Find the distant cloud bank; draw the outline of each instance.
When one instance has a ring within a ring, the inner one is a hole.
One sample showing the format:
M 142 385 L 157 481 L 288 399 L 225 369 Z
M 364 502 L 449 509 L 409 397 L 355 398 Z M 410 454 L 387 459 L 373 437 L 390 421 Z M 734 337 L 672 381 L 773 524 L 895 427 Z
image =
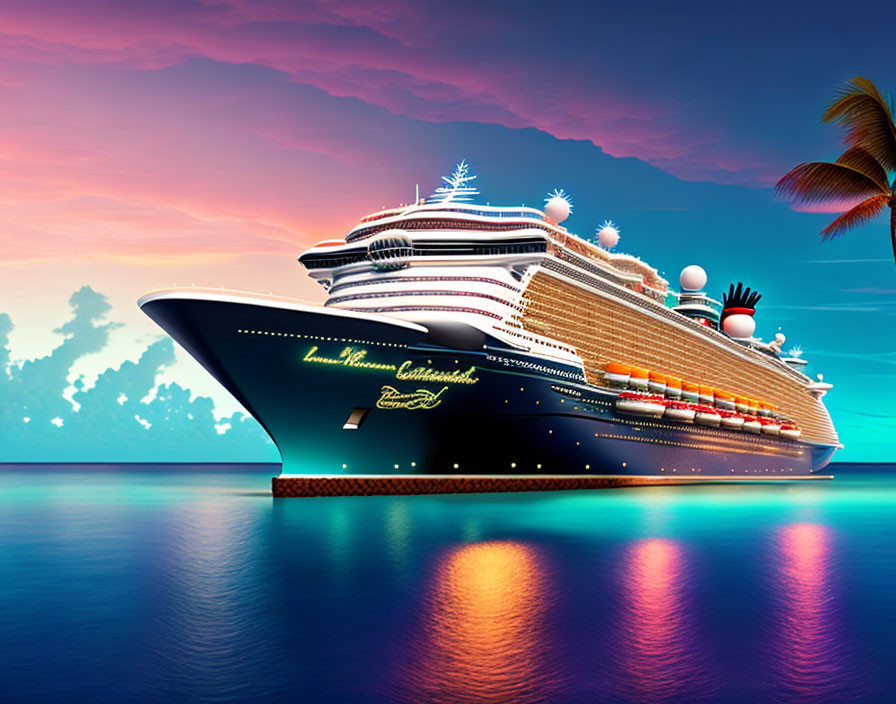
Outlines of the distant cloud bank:
M 68 378 L 75 362 L 87 355 L 101 351 L 108 345 L 110 332 L 118 325 L 105 319 L 110 307 L 107 298 L 86 285 L 71 295 L 72 318 L 56 331 L 66 338 L 46 356 L 20 363 L 10 360 L 9 335 L 14 326 L 9 314 L 0 313 L 0 462 L 233 462 L 280 461 L 276 448 L 255 420 L 239 412 L 217 421 L 212 400 L 206 397 L 191 398 L 192 392 L 176 383 L 156 384 L 159 374 L 175 361 L 173 341 L 166 336 L 148 345 L 137 362 L 127 361 L 100 374 L 95 384 L 87 389 L 84 377 L 75 378 L 73 394 Z

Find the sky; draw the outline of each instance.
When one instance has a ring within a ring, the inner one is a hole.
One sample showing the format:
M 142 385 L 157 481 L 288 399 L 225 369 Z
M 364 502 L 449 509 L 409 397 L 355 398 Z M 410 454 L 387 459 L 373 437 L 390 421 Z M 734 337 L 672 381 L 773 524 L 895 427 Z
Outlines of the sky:
M 835 159 L 842 150 L 838 128 L 818 122 L 824 108 L 847 79 L 861 74 L 896 92 L 887 23 L 867 21 L 889 5 L 870 3 L 859 12 L 841 3 L 637 3 L 413 2 L 409 0 L 294 2 L 275 0 L 5 0 L 0 7 L 0 364 L 0 461 L 49 460 L 277 460 L 276 448 L 217 383 L 138 311 L 135 300 L 145 291 L 174 284 L 269 292 L 319 303 L 323 296 L 294 259 L 317 240 L 343 236 L 367 212 L 413 199 L 415 184 L 426 194 L 463 157 L 471 163 L 484 201 L 540 206 L 547 191 L 563 187 L 574 199 L 570 230 L 588 236 L 607 217 L 621 227 L 620 250 L 641 256 L 675 282 L 682 267 L 695 262 L 707 269 L 711 294 L 739 279 L 762 292 L 757 334 L 768 339 L 781 329 L 834 388 L 826 400 L 845 447 L 838 460 L 894 461 L 896 400 L 868 393 L 896 381 L 896 269 L 884 218 L 828 244 L 817 234 L 835 215 L 801 211 L 775 198 L 771 186 L 799 161 Z

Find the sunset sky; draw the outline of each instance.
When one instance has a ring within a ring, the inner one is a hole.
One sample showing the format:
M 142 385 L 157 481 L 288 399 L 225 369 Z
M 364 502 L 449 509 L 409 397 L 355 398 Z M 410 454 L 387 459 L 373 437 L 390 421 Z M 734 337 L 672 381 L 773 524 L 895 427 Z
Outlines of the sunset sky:
M 44 408 L 89 390 L 100 373 L 140 358 L 161 334 L 134 303 L 144 291 L 177 283 L 271 292 L 319 302 L 323 297 L 294 260 L 304 248 L 323 238 L 341 237 L 363 214 L 412 199 L 416 183 L 427 194 L 461 157 L 470 161 L 485 202 L 540 206 L 546 191 L 562 186 L 576 204 L 569 229 L 588 235 L 607 217 L 623 232 L 619 249 L 641 256 L 675 282 L 681 267 L 696 262 L 708 270 L 712 294 L 739 279 L 763 292 L 756 333 L 768 339 L 780 328 L 834 387 L 827 401 L 846 448 L 841 460 L 893 460 L 896 401 L 869 392 L 896 382 L 896 270 L 884 219 L 826 245 L 816 236 L 832 214 L 798 212 L 773 197 L 770 186 L 797 162 L 838 157 L 838 129 L 819 123 L 820 113 L 846 79 L 864 74 L 885 91 L 896 90 L 890 27 L 847 5 L 790 3 L 581 3 L 352 1 L 286 2 L 275 0 L 7 0 L 0 5 L 0 315 L 0 352 L 6 339 L 13 366 L 48 357 L 65 339 L 71 294 L 91 286 L 77 299 L 86 336 L 105 323 L 102 334 L 57 365 L 60 384 L 47 386 Z M 211 396 L 203 410 L 220 422 L 239 408 L 187 355 L 158 348 L 143 385 L 176 384 L 192 397 Z M 57 431 L 67 408 L 28 418 L 35 440 Z M 259 433 L 246 435 L 241 458 L 277 459 Z M 231 456 L 215 442 L 229 431 L 221 427 L 205 440 L 210 460 Z M 136 442 L 122 445 L 120 459 L 158 456 Z M 0 397 L 10 423 L 27 413 Z M 175 446 L 163 458 L 180 458 Z

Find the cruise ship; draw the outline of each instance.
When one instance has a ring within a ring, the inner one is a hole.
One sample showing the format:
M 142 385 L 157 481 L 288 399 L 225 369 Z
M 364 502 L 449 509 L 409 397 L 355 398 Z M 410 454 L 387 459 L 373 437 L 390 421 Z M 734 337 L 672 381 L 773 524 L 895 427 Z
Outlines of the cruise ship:
M 591 238 L 578 237 L 563 226 L 572 204 L 562 190 L 549 194 L 543 209 L 482 205 L 467 163 L 461 162 L 431 196 L 365 216 L 344 238 L 321 241 L 300 256 L 299 262 L 328 293 L 323 307 L 269 296 L 190 288 L 155 291 L 141 297 L 139 306 L 204 366 L 262 424 L 281 452 L 284 477 L 313 476 L 440 477 L 455 480 L 480 477 L 613 477 L 649 480 L 703 481 L 813 478 L 826 466 L 840 443 L 822 399 L 832 385 L 804 374 L 805 361 L 797 348 L 784 353 L 782 335 L 767 343 L 753 336 L 758 293 L 732 283 L 721 302 L 706 295 L 706 272 L 694 264 L 681 272 L 679 293 L 652 267 L 634 256 L 616 251 L 620 234 L 609 222 Z

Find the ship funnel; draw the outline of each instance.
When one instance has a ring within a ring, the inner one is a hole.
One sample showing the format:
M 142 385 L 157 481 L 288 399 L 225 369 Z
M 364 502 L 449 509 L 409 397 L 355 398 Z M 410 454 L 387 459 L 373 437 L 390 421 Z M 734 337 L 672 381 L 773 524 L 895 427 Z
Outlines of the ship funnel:
M 744 286 L 742 282 L 738 282 L 736 286 L 731 284 L 727 293 L 723 293 L 723 308 L 720 320 L 722 330 L 732 338 L 741 339 L 748 339 L 752 337 L 755 331 L 756 323 L 753 317 L 755 313 L 755 305 L 761 298 L 761 294 Z

